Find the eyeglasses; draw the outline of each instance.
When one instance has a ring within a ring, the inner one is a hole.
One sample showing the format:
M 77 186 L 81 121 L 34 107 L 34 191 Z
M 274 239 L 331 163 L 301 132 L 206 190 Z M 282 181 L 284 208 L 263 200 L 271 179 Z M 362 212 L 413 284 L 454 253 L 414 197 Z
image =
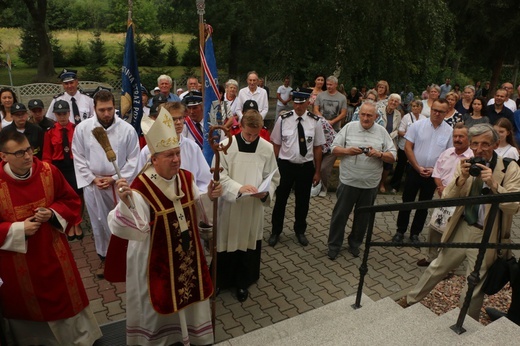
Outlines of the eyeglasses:
M 476 142 L 471 142 L 473 143 L 470 143 L 469 147 L 473 150 L 477 149 L 480 145 L 480 147 L 482 150 L 487 150 L 491 148 L 492 144 L 484 142 L 480 143 Z
M 431 111 L 432 113 L 445 114 L 446 112 L 441 110 L 435 109 L 432 108 Z
M 33 153 L 33 148 L 31 147 L 26 148 L 28 149 L 23 150 L 19 150 L 13 153 L 9 152 L 5 152 L 5 151 L 2 153 L 7 154 L 13 155 L 17 158 L 23 158 L 27 152 L 30 155 L 34 154 Z

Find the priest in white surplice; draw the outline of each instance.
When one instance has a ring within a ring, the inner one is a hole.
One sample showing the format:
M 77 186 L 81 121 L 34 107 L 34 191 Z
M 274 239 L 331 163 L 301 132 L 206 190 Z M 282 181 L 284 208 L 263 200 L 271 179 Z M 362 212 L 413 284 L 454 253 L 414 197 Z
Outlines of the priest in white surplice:
M 197 203 L 198 198 L 215 199 L 222 193 L 222 187 L 211 182 L 207 188 L 208 193 L 201 195 L 191 173 L 180 168 L 181 150 L 172 119 L 168 111 L 162 107 L 158 117 L 145 136 L 152 155 L 151 161 L 130 185 L 123 179 L 117 181 L 117 192 L 121 200 L 108 218 L 110 228 L 114 235 L 128 240 L 126 281 L 127 313 L 127 345 L 171 345 L 176 343 L 206 345 L 214 343 L 209 299 L 213 292 L 213 287 L 201 244 L 198 230 Z M 130 207 L 129 195 L 133 200 L 136 209 Z
M 131 181 L 137 173 L 136 169 L 138 162 L 139 149 L 137 133 L 132 126 L 115 115 L 115 103 L 113 94 L 105 89 L 94 94 L 94 101 L 96 116 L 81 122 L 75 129 L 72 144 L 75 170 L 78 188 L 83 188 L 85 202 L 92 227 L 96 251 L 101 260 L 100 266 L 96 272 L 96 276 L 104 278 L 104 262 L 111 234 L 107 224 L 107 215 L 114 207 L 117 202 L 114 184 L 117 178 L 116 172 L 112 163 L 108 161 L 105 151 L 92 134 L 92 130 L 97 127 L 101 127 L 105 129 L 112 148 L 116 155 L 116 163 L 119 167 L 123 177 Z

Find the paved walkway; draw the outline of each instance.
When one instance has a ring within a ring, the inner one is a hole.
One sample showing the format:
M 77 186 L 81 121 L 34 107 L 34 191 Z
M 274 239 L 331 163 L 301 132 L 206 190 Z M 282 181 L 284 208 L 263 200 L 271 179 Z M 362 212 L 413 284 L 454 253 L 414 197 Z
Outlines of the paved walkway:
M 217 317 L 216 334 L 218 342 L 267 326 L 354 294 L 357 288 L 361 258 L 353 258 L 344 248 L 336 260 L 332 261 L 327 258 L 327 248 L 326 244 L 331 211 L 337 198 L 330 191 L 327 197 L 316 197 L 311 200 L 307 234 L 310 244 L 304 248 L 298 244 L 292 230 L 294 203 L 293 196 L 289 201 L 284 232 L 275 248 L 267 246 L 267 240 L 270 234 L 271 208 L 266 211 L 262 256 L 261 277 L 258 282 L 250 287 L 250 298 L 243 303 L 237 302 L 232 291 L 222 291 L 217 298 Z M 416 283 L 423 269 L 416 266 L 416 261 L 423 257 L 417 248 L 374 248 L 369 258 L 369 271 L 365 281 L 364 293 L 375 301 L 388 296 L 396 297 Z M 104 280 L 98 279 L 93 275 L 99 264 L 92 237 L 89 233 L 82 241 L 71 244 L 93 310 L 99 324 L 125 319 L 125 284 L 112 284 Z M 389 241 L 394 233 L 397 213 L 383 213 L 376 216 L 374 241 Z M 376 204 L 401 203 L 401 195 L 378 195 Z M 518 242 L 520 218 L 516 217 L 514 221 L 513 230 L 514 241 Z M 426 234 L 422 234 L 420 239 L 426 242 Z M 349 220 L 347 232 L 352 224 Z

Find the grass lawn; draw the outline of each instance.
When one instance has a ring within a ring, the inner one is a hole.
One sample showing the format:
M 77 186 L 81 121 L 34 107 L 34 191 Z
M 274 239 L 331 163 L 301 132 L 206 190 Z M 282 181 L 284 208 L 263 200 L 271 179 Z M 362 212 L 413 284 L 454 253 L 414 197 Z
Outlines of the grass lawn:
M 20 37 L 20 29 L 6 28 L 0 28 L 0 40 L 3 48 L 1 52 L 2 60 L 6 59 L 5 53 L 9 53 L 13 64 L 12 72 L 14 85 L 21 85 L 31 83 L 35 72 L 35 68 L 28 68 L 18 57 L 18 48 L 21 42 Z M 68 53 L 75 44 L 78 37 L 84 46 L 88 48 L 88 41 L 94 38 L 91 31 L 68 30 L 52 31 L 53 36 L 58 39 L 64 52 Z M 189 42 L 193 36 L 184 34 L 171 33 L 161 35 L 161 39 L 165 45 L 165 52 L 173 35 L 174 41 L 180 57 L 186 51 Z M 114 54 L 120 50 L 119 46 L 124 44 L 125 33 L 106 33 L 102 32 L 101 38 L 105 43 L 108 55 Z M 9 84 L 9 76 L 6 67 L 0 67 L 0 84 L 5 85 Z M 183 67 L 175 67 L 165 67 L 162 69 L 173 71 L 171 74 L 173 78 L 183 75 Z M 112 74 L 107 72 L 110 67 L 105 67 L 104 70 L 107 79 L 112 79 L 117 78 Z M 146 69 L 159 70 L 159 68 L 151 68 L 143 67 Z M 84 67 L 78 67 L 79 72 L 83 71 Z M 61 68 L 56 68 L 57 72 Z M 71 65 L 70 68 L 75 68 Z

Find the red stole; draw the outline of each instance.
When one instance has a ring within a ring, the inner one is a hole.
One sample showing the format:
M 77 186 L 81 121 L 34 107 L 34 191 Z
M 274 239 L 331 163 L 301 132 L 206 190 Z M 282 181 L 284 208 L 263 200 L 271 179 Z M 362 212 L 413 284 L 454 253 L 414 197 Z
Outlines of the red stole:
M 65 235 L 54 228 L 47 222 L 41 225 L 39 230 L 27 240 L 27 254 L 0 250 L 0 276 L 4 282 L 0 289 L 0 305 L 5 318 L 39 321 L 52 321 L 71 317 L 82 311 L 89 303 L 83 284 Z M 0 245 L 4 242 L 11 224 L 16 221 L 22 221 L 34 214 L 34 209 L 41 207 L 52 208 L 71 224 L 77 220 L 80 210 L 80 199 L 61 174 L 54 166 L 42 162 L 35 158 L 31 177 L 26 180 L 15 180 L 4 172 L 5 162 L 0 168 Z
M 146 175 L 142 174 L 132 183 L 132 189 L 137 190 L 150 205 L 151 209 L 150 253 L 148 259 L 148 284 L 152 306 L 158 313 L 165 314 L 174 313 L 194 303 L 202 301 L 210 297 L 213 291 L 213 287 L 201 244 L 198 228 L 195 201 L 193 197 L 192 184 L 193 178 L 191 173 L 181 169 L 177 177 L 180 186 L 185 195 L 181 200 L 182 207 L 187 221 L 190 240 L 190 246 L 187 252 L 183 251 L 179 224 L 173 203 L 162 192 Z

